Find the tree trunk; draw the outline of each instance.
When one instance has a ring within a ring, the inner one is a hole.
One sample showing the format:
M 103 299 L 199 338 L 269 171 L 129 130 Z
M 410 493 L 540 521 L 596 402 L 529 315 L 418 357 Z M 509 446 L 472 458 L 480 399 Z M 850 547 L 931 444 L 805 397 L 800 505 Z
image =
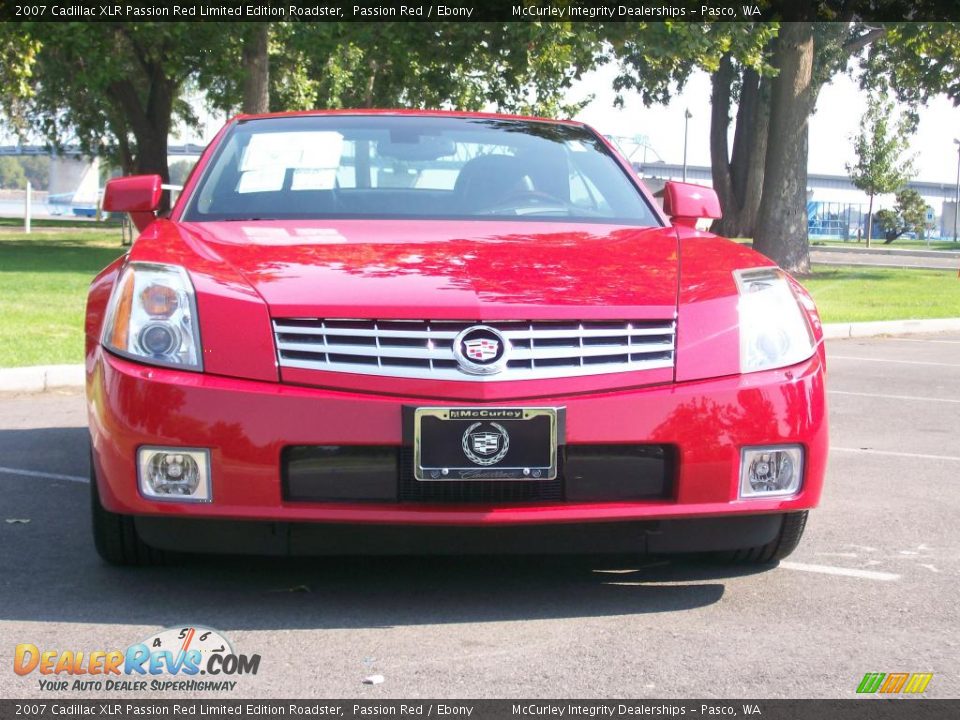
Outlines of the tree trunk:
M 741 99 L 738 109 L 731 161 L 731 172 L 735 194 L 739 199 L 740 215 L 737 237 L 754 237 L 758 214 L 762 197 L 769 129 L 770 109 L 769 81 L 760 77 L 755 71 L 745 68 L 741 78 Z
M 108 91 L 123 112 L 124 124 L 129 127 L 136 143 L 134 169 L 137 174 L 159 174 L 164 184 L 169 184 L 168 141 L 173 105 L 178 87 L 177 81 L 164 77 L 159 65 L 152 69 L 146 95 L 146 103 L 142 102 L 140 93 L 131 80 L 127 79 L 113 83 Z M 159 212 L 166 212 L 170 206 L 169 192 L 165 191 L 162 196 Z
M 375 85 L 379 68 L 379 64 L 375 59 L 371 59 L 368 64 L 370 72 L 366 85 L 364 95 L 362 106 L 365 108 L 372 108 L 374 104 L 374 93 Z
M 733 187 L 730 169 L 727 137 L 730 118 L 730 107 L 731 85 L 735 74 L 730 54 L 722 56 L 718 69 L 711 76 L 711 110 L 710 143 L 711 169 L 713 187 L 717 194 L 724 216 L 713 223 L 711 230 L 716 233 L 731 236 L 731 229 L 735 223 L 734 216 L 739 208 L 733 193 Z
M 727 55 L 712 78 L 711 153 L 713 184 L 718 193 L 724 217 L 713 224 L 712 231 L 730 237 L 752 237 L 761 199 L 769 119 L 769 100 L 768 85 L 755 71 L 745 68 L 740 74 L 740 93 L 732 153 L 728 153 L 727 133 L 730 120 L 730 89 L 736 73 Z
M 242 54 L 244 74 L 242 112 L 248 114 L 256 114 L 269 112 L 269 35 L 270 25 L 266 23 L 257 23 L 254 28 L 250 37 L 245 39 Z
M 871 244 L 873 221 L 873 213 L 872 211 L 874 203 L 874 194 L 869 194 L 868 216 L 867 220 L 866 241 L 866 247 L 870 248 Z
M 789 271 L 801 274 L 808 273 L 810 268 L 806 204 L 807 192 L 808 120 L 815 104 L 816 94 L 812 80 L 814 50 L 813 27 L 811 22 L 787 22 L 782 25 L 774 57 L 779 74 L 772 82 L 771 108 L 769 124 L 770 141 L 767 150 L 762 195 L 753 247 Z

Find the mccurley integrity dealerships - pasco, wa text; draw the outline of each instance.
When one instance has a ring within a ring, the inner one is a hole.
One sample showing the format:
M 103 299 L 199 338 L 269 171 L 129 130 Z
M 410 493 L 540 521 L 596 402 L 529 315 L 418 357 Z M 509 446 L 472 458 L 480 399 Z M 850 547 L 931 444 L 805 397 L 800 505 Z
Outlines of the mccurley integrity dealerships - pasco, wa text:
M 513 5 L 511 13 L 514 18 L 537 19 L 585 19 L 676 18 L 688 17 L 703 18 L 726 17 L 752 17 L 761 15 L 759 6 L 748 4 L 741 6 L 739 15 L 734 8 L 703 5 L 698 9 L 682 7 L 665 4 L 657 6 L 637 5 L 582 6 L 572 5 L 557 6 L 553 5 L 540 6 Z

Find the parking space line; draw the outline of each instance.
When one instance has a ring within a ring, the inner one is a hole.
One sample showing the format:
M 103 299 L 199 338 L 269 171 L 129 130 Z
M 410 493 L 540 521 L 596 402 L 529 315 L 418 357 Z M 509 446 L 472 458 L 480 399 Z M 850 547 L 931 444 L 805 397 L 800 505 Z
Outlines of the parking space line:
M 900 364 L 946 367 L 960 367 L 959 363 L 942 363 L 926 361 L 921 361 L 901 360 L 881 358 L 872 358 L 851 356 L 831 355 L 828 354 L 828 361 L 833 360 L 844 360 L 866 362 L 878 362 Z
M 890 337 L 885 339 L 885 341 L 912 342 L 917 343 L 929 343 L 952 344 L 960 344 L 960 340 L 927 339 L 909 338 Z
M 830 451 L 847 452 L 865 454 L 873 454 L 887 456 L 892 456 L 919 459 L 928 459 L 960 462 L 960 457 L 954 456 L 949 456 L 901 452 L 893 451 L 887 451 L 864 448 L 851 448 L 830 446 Z
M 960 404 L 960 399 L 915 396 L 903 395 L 896 395 L 872 393 L 831 390 L 827 390 L 828 394 L 867 397 L 871 397 L 887 399 L 945 403 L 953 403 Z
M 34 471 L 22 469 L 5 467 L 0 467 L 0 473 L 5 474 L 18 475 L 28 477 L 35 477 L 56 480 L 63 480 L 72 482 L 89 483 L 88 477 Z
M 844 576 L 872 580 L 889 582 L 899 580 L 900 576 L 896 574 L 876 571 L 863 570 L 854 568 L 846 568 L 822 565 L 801 563 L 789 561 L 780 561 L 779 567 L 792 570 L 830 575 Z

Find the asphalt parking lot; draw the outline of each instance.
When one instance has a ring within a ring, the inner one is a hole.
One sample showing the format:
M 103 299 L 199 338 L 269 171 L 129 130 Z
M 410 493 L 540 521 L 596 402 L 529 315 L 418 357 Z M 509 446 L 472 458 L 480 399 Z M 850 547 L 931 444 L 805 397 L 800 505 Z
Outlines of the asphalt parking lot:
M 233 698 L 334 697 L 604 697 L 852 697 L 865 672 L 933 672 L 926 696 L 960 698 L 960 532 L 960 333 L 828 341 L 832 450 L 822 507 L 812 514 L 800 550 L 777 567 L 758 571 L 686 560 L 644 559 L 387 559 L 289 561 L 201 558 L 176 567 L 118 570 L 98 561 L 88 530 L 87 444 L 82 393 L 71 391 L 0 398 L 0 697 L 79 696 L 39 691 L 37 674 L 21 678 L 11 671 L 15 644 L 30 642 L 43 649 L 122 649 L 165 627 L 199 623 L 223 631 L 238 652 L 262 655 L 259 673 L 239 679 Z M 363 677 L 382 674 L 382 684 L 363 685 Z

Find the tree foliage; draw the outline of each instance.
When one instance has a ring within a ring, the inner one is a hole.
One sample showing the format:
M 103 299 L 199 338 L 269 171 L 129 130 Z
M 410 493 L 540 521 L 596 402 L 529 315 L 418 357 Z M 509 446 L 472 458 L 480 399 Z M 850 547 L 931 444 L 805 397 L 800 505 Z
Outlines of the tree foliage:
M 614 82 L 618 104 L 622 105 L 624 92 L 637 91 L 646 105 L 668 102 L 673 93 L 681 90 L 695 68 L 710 73 L 712 81 L 711 108 L 711 163 L 713 180 L 725 217 L 714 226 L 716 232 L 733 236 L 750 235 L 761 196 L 769 111 L 770 44 L 778 33 L 779 23 L 618 23 L 605 28 L 620 70 Z M 737 104 L 736 129 L 731 147 L 728 137 L 732 104 Z
M 269 47 L 271 110 L 321 109 L 386 107 L 480 109 L 490 104 L 503 111 L 560 116 L 573 115 L 582 104 L 568 104 L 563 97 L 573 81 L 599 61 L 600 37 L 590 29 L 568 23 L 275 23 Z M 236 61 L 246 38 L 244 29 L 228 40 L 233 46 L 201 71 L 200 80 L 214 106 L 227 111 L 238 107 L 246 72 L 243 63 Z
M 26 187 L 27 178 L 24 172 L 22 165 L 13 156 L 0 156 L 0 189 L 11 189 L 18 190 Z
M 22 23 L 0 27 L 0 53 L 5 61 L 0 72 L 0 105 L 14 129 L 46 138 L 54 147 L 77 142 L 86 153 L 108 157 L 126 172 L 158 173 L 168 181 L 167 138 L 177 123 L 196 124 L 196 110 L 183 99 L 187 86 L 205 94 L 212 108 L 232 112 L 244 107 L 252 111 L 355 107 L 443 107 L 477 110 L 489 104 L 505 111 L 561 116 L 573 115 L 581 105 L 566 102 L 565 95 L 572 82 L 598 61 L 600 42 L 597 33 L 569 23 L 274 23 L 114 23 Z
M 105 156 L 128 172 L 157 173 L 168 181 L 167 142 L 175 122 L 196 123 L 194 111 L 181 97 L 184 85 L 222 45 L 222 39 L 230 34 L 227 28 L 217 23 L 161 23 L 139 22 L 94 23 L 37 23 L 19 23 L 15 30 L 35 51 L 20 60 L 19 76 L 26 79 L 14 88 L 5 79 L 0 102 L 15 128 L 43 137 L 55 147 L 74 142 L 90 155 Z M 14 31 L 5 30 L 8 41 Z
M 870 24 L 858 21 L 858 3 L 798 3 L 782 10 L 780 22 L 752 23 L 616 23 L 604 28 L 621 70 L 614 87 L 620 92 L 637 91 L 646 103 L 667 102 L 674 91 L 682 89 L 692 70 L 699 69 L 711 74 L 711 160 L 714 183 L 725 217 L 714 225 L 715 231 L 730 235 L 754 237 L 754 246 L 791 271 L 803 273 L 810 267 L 805 207 L 809 116 L 814 112 L 820 89 L 868 49 L 861 81 L 871 88 L 888 81 L 900 99 L 915 104 L 941 92 L 960 99 L 960 34 L 955 23 Z M 881 0 L 873 10 L 894 13 L 894 1 Z M 910 7 L 922 15 L 928 0 L 916 0 Z M 728 140 L 732 120 L 734 124 L 733 143 Z
M 883 36 L 871 45 L 864 62 L 861 83 L 865 88 L 876 90 L 891 89 L 899 100 L 915 108 L 937 95 L 947 95 L 956 105 L 960 105 L 960 26 L 956 23 L 929 23 L 902 23 L 887 25 Z
M 46 190 L 49 184 L 50 166 L 50 156 L 36 155 L 28 156 L 0 156 L 0 188 L 9 189 L 24 189 L 29 181 L 34 190 Z
M 610 43 L 619 71 L 613 86 L 620 95 L 616 101 L 622 105 L 622 92 L 637 91 L 646 105 L 667 103 L 675 92 L 682 91 L 691 73 L 697 69 L 712 73 L 719 69 L 724 57 L 733 58 L 739 64 L 757 71 L 770 71 L 768 44 L 778 33 L 779 23 L 736 23 L 645 22 L 641 23 L 608 23 L 603 29 L 605 39 Z
M 883 231 L 885 240 L 883 244 L 890 244 L 902 235 L 908 232 L 912 232 L 919 238 L 923 237 L 928 226 L 927 221 L 927 214 L 928 208 L 922 197 L 916 190 L 905 188 L 896 194 L 896 206 L 892 209 L 884 209 L 876 212 L 876 219 Z

